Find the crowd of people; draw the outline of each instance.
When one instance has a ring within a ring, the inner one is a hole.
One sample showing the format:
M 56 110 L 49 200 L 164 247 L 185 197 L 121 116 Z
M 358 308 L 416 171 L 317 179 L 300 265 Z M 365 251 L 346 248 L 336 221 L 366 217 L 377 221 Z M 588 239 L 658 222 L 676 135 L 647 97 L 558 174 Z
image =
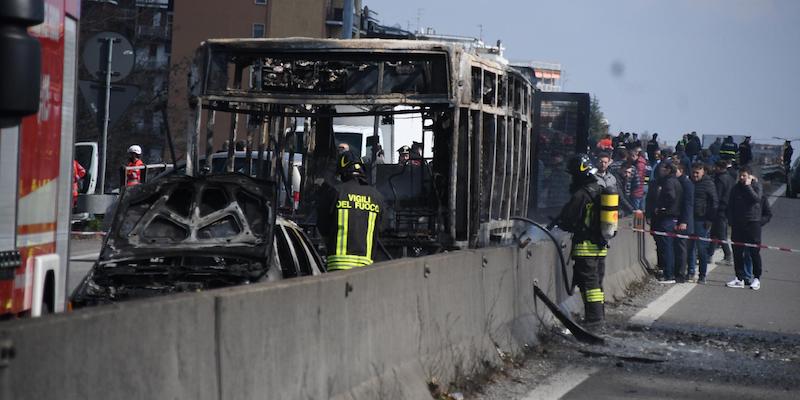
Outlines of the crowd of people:
M 636 133 L 621 133 L 615 137 L 607 135 L 598 142 L 594 151 L 598 182 L 603 186 L 615 186 L 620 198 L 620 214 L 625 215 L 638 210 L 643 211 L 652 231 L 685 235 L 747 243 L 760 244 L 762 227 L 771 219 L 771 211 L 761 183 L 750 166 L 753 159 L 750 136 L 737 145 L 731 136 L 720 138 L 704 148 L 696 132 L 687 133 L 671 148 L 661 148 L 657 133 L 643 146 Z M 762 263 L 758 247 L 719 245 L 700 240 L 654 234 L 657 249 L 658 265 L 662 272 L 661 283 L 668 284 L 687 282 L 705 283 L 709 260 L 718 248 L 722 247 L 723 259 L 718 263 L 734 266 L 735 278 L 727 283 L 727 287 L 759 290 L 761 286 Z M 791 145 L 788 141 L 783 152 L 791 155 Z

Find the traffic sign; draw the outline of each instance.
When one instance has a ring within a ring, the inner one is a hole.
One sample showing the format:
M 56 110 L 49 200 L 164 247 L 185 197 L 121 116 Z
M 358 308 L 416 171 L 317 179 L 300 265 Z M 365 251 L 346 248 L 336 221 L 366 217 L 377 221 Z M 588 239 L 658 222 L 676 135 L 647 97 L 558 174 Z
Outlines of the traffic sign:
M 109 126 L 113 126 L 125 112 L 135 99 L 139 92 L 138 86 L 116 84 L 118 85 L 112 85 L 111 90 L 109 116 Z M 105 85 L 99 82 L 80 80 L 79 86 L 82 93 L 92 114 L 96 116 L 99 128 L 102 130 L 103 124 L 103 114 L 101 109 L 103 106 L 103 97 L 105 93 Z
M 111 38 L 115 41 L 112 47 L 112 71 L 111 82 L 117 82 L 127 77 L 132 71 L 135 61 L 135 54 L 132 45 L 125 37 L 118 33 L 112 32 L 102 32 L 95 35 L 90 39 L 86 43 L 83 54 L 83 62 L 89 73 L 98 80 L 106 81 L 106 69 L 108 57 L 108 39 Z

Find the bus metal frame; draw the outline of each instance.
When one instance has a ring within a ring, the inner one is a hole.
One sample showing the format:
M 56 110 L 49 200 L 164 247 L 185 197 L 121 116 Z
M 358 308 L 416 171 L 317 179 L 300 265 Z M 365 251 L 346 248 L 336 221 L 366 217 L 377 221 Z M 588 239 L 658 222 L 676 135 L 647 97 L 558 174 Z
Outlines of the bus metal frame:
M 228 144 L 240 139 L 240 115 L 247 116 L 246 141 L 248 147 L 283 155 L 292 118 L 309 118 L 313 122 L 304 128 L 305 149 L 302 191 L 311 190 L 308 184 L 334 178 L 327 167 L 335 153 L 332 139 L 322 131 L 332 124 L 324 119 L 335 117 L 365 115 L 377 118 L 402 112 L 414 112 L 423 116 L 423 129 L 433 132 L 433 158 L 424 161 L 435 196 L 435 222 L 424 237 L 415 236 L 412 232 L 387 231 L 381 236 L 390 246 L 396 242 L 405 256 L 409 249 L 423 249 L 410 254 L 426 254 L 443 249 L 486 246 L 511 241 L 512 215 L 527 215 L 534 142 L 532 135 L 532 110 L 534 86 L 523 73 L 471 46 L 457 43 L 430 41 L 367 39 L 358 40 L 289 38 L 285 39 L 211 39 L 203 42 L 196 52 L 189 79 L 189 101 L 191 109 L 186 141 L 187 175 L 201 174 L 199 151 L 204 145 L 208 160 L 214 144 L 216 113 L 231 113 L 231 123 L 228 129 Z M 261 178 L 280 180 L 280 163 L 269 162 L 258 170 Z M 287 70 L 298 66 L 315 72 L 298 78 Z M 336 106 L 358 106 L 362 111 L 339 112 Z M 328 78 L 339 92 L 330 94 L 323 78 Z M 410 71 L 416 74 L 407 82 L 397 78 Z M 341 66 L 345 70 L 320 71 L 330 65 Z M 276 86 L 295 82 L 303 89 Z M 411 110 L 396 111 L 395 106 L 413 106 Z M 267 65 L 270 69 L 270 75 L 263 72 Z M 302 199 L 313 198 L 303 193 Z M 205 143 L 200 142 L 205 131 Z M 362 88 L 376 88 L 371 92 Z

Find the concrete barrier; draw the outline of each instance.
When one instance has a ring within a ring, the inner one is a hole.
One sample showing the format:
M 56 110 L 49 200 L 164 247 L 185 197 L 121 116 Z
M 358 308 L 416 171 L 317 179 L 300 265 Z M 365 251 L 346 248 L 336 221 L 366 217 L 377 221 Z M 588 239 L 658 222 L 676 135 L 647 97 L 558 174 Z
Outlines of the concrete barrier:
M 18 321 L 11 321 L 0 324 L 0 340 L 13 347 L 15 355 L 6 368 L 0 368 L 0 399 L 146 399 L 169 398 L 218 399 L 217 368 L 214 349 L 214 297 L 204 294 L 167 298 L 157 301 L 134 302 L 72 313 Z
M 606 273 L 604 281 L 604 289 L 606 301 L 618 301 L 625 297 L 628 286 L 633 282 L 643 280 L 647 275 L 646 266 L 640 262 L 640 238 L 644 238 L 645 242 L 653 240 L 649 237 L 645 238 L 642 233 L 633 232 L 630 228 L 631 219 L 627 218 L 620 221 L 621 227 L 616 238 L 612 239 L 609 254 L 606 260 Z
M 139 301 L 34 320 L 13 321 L 0 324 L 0 339 L 4 338 L 16 349 L 16 358 L 0 371 L 3 399 L 123 398 L 270 399 L 318 398 L 353 399 L 398 398 L 416 399 L 429 397 L 428 383 L 434 382 L 445 387 L 521 351 L 524 346 L 537 344 L 537 333 L 554 319 L 543 305 L 534 303 L 532 288 L 533 281 L 571 310 L 581 312 L 580 296 L 566 297 L 555 246 L 549 241 L 540 241 L 520 250 L 516 246 L 453 252 L 420 258 L 384 262 L 369 268 L 169 298 Z M 639 246 L 633 232 L 622 230 L 608 257 L 605 290 L 609 299 L 622 297 L 628 285 L 646 274 L 638 259 Z

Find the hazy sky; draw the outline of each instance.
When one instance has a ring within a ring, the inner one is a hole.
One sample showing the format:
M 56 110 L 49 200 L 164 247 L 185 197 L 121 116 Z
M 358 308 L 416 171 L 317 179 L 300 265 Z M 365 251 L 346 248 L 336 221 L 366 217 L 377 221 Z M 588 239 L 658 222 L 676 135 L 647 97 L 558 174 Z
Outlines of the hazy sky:
M 659 132 L 661 137 L 672 142 L 682 133 L 694 130 L 701 134 L 749 134 L 758 142 L 775 142 L 773 136 L 800 138 L 800 0 L 416 0 L 364 0 L 364 4 L 378 12 L 382 23 L 388 25 L 400 24 L 403 28 L 432 27 L 437 33 L 478 37 L 482 29 L 485 43 L 503 41 L 508 59 L 559 62 L 564 72 L 563 91 L 588 92 L 597 97 L 613 131 Z

